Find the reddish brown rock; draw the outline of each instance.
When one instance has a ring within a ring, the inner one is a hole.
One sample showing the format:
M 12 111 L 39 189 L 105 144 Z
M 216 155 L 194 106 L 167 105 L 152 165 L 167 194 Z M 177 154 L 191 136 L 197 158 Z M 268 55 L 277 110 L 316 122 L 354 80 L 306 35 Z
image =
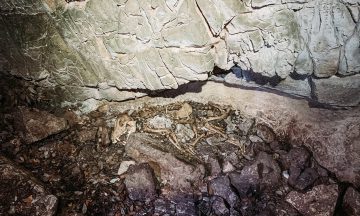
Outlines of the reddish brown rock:
M 54 115 L 47 112 L 36 109 L 32 109 L 24 107 L 18 107 L 18 111 L 14 114 L 15 116 L 15 124 L 17 129 L 23 136 L 26 143 L 32 143 L 43 139 L 49 136 L 60 132 L 64 130 L 68 127 L 67 121 L 63 118 L 57 117 Z
M 356 216 L 360 215 L 360 193 L 352 187 L 349 187 L 347 190 L 343 199 L 343 211 L 349 216 Z
M 320 185 L 315 187 L 311 190 L 305 193 L 301 193 L 296 191 L 291 191 L 286 197 L 286 201 L 299 211 L 299 212 L 305 216 L 329 216 L 333 215 L 335 208 L 338 196 L 338 185 Z

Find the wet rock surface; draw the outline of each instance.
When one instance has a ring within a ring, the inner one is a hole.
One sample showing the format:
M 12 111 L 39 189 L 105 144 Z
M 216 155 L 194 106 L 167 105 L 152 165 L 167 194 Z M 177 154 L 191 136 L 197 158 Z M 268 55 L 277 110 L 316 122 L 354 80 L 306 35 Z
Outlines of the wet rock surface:
M 67 111 L 63 119 L 44 111 L 37 110 L 37 127 L 48 131 L 40 136 L 31 135 L 31 139 L 27 139 L 9 124 L 1 124 L 2 128 L 0 171 L 1 185 L 6 185 L 0 189 L 0 214 L 27 215 L 186 215 L 330 215 L 339 212 L 344 212 L 348 215 L 356 215 L 359 210 L 358 202 L 360 196 L 354 184 L 346 190 L 344 198 L 338 186 L 343 184 L 331 172 L 320 166 L 312 154 L 311 150 L 303 146 L 294 146 L 286 140 L 280 139 L 270 127 L 244 115 L 240 111 L 212 103 L 204 104 L 192 102 L 182 103 L 178 102 L 164 106 L 148 106 L 135 110 L 128 110 L 123 113 L 114 113 L 103 107 L 86 115 L 78 116 Z M 24 120 L 24 114 L 17 112 L 13 116 L 9 115 L 2 120 L 26 125 L 26 121 L 16 121 L 20 117 Z M 51 120 L 56 123 L 56 127 L 48 127 L 39 120 Z M 125 114 L 128 121 L 119 123 L 118 119 Z M 117 130 L 115 142 L 111 142 L 111 137 Z

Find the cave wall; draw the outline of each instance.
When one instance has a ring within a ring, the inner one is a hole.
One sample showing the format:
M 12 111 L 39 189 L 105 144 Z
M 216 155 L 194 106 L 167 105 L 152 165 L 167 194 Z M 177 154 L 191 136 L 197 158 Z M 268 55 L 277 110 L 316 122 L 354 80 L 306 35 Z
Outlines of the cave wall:
M 360 4 L 358 0 L 216 0 L 155 0 L 151 1 L 133 0 L 92 0 L 76 1 L 54 0 L 3 0 L 0 5 L 0 72 L 35 83 L 40 99 L 56 98 L 61 101 L 81 101 L 92 98 L 119 101 L 144 96 L 149 91 L 168 89 L 174 89 L 191 81 L 207 80 L 215 67 L 225 70 L 233 69 L 234 73 L 228 73 L 222 81 L 234 84 L 245 84 L 248 80 L 246 74 L 266 80 L 261 85 L 268 85 L 281 91 L 314 99 L 322 103 L 339 106 L 357 106 L 360 101 L 360 32 L 359 20 Z

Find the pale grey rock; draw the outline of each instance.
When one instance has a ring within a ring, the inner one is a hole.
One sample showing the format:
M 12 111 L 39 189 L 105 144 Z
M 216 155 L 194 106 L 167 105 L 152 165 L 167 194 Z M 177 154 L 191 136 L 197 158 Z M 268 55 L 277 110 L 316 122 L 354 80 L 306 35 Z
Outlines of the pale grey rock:
M 336 74 L 338 72 L 339 62 L 339 57 L 344 54 L 340 52 L 342 47 L 353 33 L 355 29 L 355 24 L 350 13 L 344 4 L 338 1 L 332 0 L 328 0 L 324 1 L 313 1 L 308 3 L 305 8 L 298 12 L 298 19 L 300 26 L 300 34 L 309 50 L 311 54 L 314 65 L 314 74 L 318 77 L 329 77 Z
M 135 161 L 122 161 L 119 168 L 117 173 L 118 175 L 122 175 L 122 174 L 126 173 L 131 165 L 135 165 L 136 164 Z
M 335 76 L 331 77 L 328 79 L 312 79 L 312 83 L 314 87 L 314 92 L 315 96 L 319 102 L 331 104 L 335 105 L 340 104 L 350 106 L 357 106 L 360 102 L 360 74 L 351 76 L 345 77 L 340 78 Z
M 263 142 L 263 140 L 259 137 L 255 135 L 251 135 L 250 137 L 249 135 L 249 140 L 253 143 Z
M 339 73 L 343 75 L 349 75 L 357 73 L 359 73 L 360 69 L 360 32 L 359 30 L 355 30 L 351 37 L 349 38 L 344 46 L 342 52 L 345 53 L 341 56 L 339 69 Z
M 222 169 L 224 173 L 228 173 L 234 171 L 235 169 L 235 167 L 230 163 L 232 162 L 226 161 L 225 161 L 223 165 L 223 168 Z
M 251 6 L 254 8 L 260 8 L 271 5 L 274 5 L 278 3 L 281 3 L 281 0 L 252 0 L 251 2 Z
M 296 60 L 294 69 L 296 73 L 300 74 L 301 75 L 308 75 L 313 73 L 313 69 L 314 65 L 309 52 L 307 49 L 303 49 L 298 55 Z
M 310 98 L 311 96 L 311 88 L 309 82 L 307 78 L 303 80 L 299 79 L 297 80 L 290 78 L 292 77 L 287 77 L 286 79 L 281 81 L 281 82 L 274 88 L 289 94 L 294 95 L 302 96 Z
M 289 75 L 293 72 L 302 75 L 313 75 L 319 78 L 329 78 L 335 75 L 348 76 L 360 73 L 359 46 L 359 5 L 357 0 L 340 1 L 336 0 L 255 0 L 249 1 L 228 0 L 208 1 L 204 0 L 135 1 L 113 0 L 103 1 L 91 0 L 68 2 L 64 1 L 38 0 L 25 1 L 21 0 L 7 0 L 0 2 L 1 19 L 0 28 L 5 30 L 0 32 L 1 68 L 17 77 L 38 82 L 39 90 L 44 93 L 43 99 L 54 99 L 53 94 L 60 102 L 69 101 L 84 101 L 91 98 L 98 100 L 121 101 L 144 96 L 148 90 L 174 89 L 191 81 L 206 80 L 216 66 L 227 71 L 234 65 L 269 78 L 279 78 L 283 80 L 276 89 L 283 91 L 309 97 L 309 88 L 304 80 L 290 80 Z M 320 101 L 326 103 L 334 103 L 333 99 Z M 337 100 L 336 105 L 346 105 Z M 248 85 L 245 81 L 239 85 Z
M 195 137 L 195 133 L 194 132 L 191 128 L 189 124 L 184 125 L 182 124 L 177 124 L 176 127 L 175 133 L 178 139 L 179 140 L 184 143 L 187 142 Z
M 173 123 L 171 119 L 164 116 L 162 116 L 158 115 L 148 120 L 149 125 L 153 128 L 158 129 L 165 129 L 163 128 L 171 129 Z

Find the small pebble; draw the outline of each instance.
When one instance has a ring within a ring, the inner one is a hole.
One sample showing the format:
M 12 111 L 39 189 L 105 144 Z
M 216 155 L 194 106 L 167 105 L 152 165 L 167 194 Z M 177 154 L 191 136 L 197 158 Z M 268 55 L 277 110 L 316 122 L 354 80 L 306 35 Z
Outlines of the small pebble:
M 226 161 L 223 165 L 223 172 L 226 173 L 231 172 L 235 170 L 235 167 L 230 163 L 232 162 Z
M 122 161 L 118 170 L 118 173 L 116 174 L 120 175 L 124 174 L 126 171 L 127 173 L 127 171 L 131 165 L 135 165 L 135 161 Z
M 283 171 L 282 174 L 284 178 L 288 179 L 289 178 L 289 174 L 288 171 Z
M 115 179 L 111 179 L 110 182 L 110 183 L 114 184 L 112 183 L 115 183 L 121 179 L 117 178 L 113 178 Z

